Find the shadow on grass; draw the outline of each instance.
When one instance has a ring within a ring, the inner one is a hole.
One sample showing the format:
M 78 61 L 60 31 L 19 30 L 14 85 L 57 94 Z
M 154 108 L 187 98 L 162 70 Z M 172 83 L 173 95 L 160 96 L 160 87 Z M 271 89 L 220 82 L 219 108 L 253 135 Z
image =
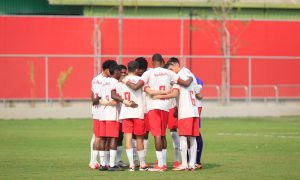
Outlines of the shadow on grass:
M 220 164 L 208 163 L 204 163 L 202 165 L 204 170 L 205 169 L 211 169 L 219 167 L 221 167 L 221 165 Z

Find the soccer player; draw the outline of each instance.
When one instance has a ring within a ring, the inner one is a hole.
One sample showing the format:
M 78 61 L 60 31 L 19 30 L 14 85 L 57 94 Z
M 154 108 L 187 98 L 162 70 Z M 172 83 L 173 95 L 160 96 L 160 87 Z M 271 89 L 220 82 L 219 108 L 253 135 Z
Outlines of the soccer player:
M 145 154 L 144 150 L 143 137 L 145 133 L 145 127 L 144 118 L 142 93 L 142 89 L 134 90 L 130 89 L 129 87 L 122 83 L 121 85 L 112 90 L 112 98 L 119 102 L 123 102 L 124 100 L 131 101 L 137 103 L 137 107 L 133 108 L 129 106 L 122 104 L 120 115 L 119 119 L 122 119 L 122 125 L 123 125 L 122 129 L 125 134 L 126 144 L 126 151 L 128 159 L 130 164 L 129 167 L 129 171 L 135 171 L 135 166 L 133 157 L 132 138 L 133 133 L 136 137 L 137 147 L 137 152 L 140 165 L 139 170 L 142 171 L 147 171 L 148 169 L 145 162 Z M 138 65 L 140 65 L 135 61 L 130 61 L 128 64 L 128 76 L 125 77 L 126 80 L 134 83 L 139 82 L 140 78 L 137 74 Z M 116 95 L 119 94 L 120 96 Z
M 197 151 L 196 164 L 196 168 L 201 169 L 202 169 L 201 159 L 203 147 L 203 141 L 201 131 L 200 129 L 200 133 L 198 137 L 196 137 L 197 143 Z M 202 97 L 201 95 L 198 99 L 197 97 L 198 106 L 199 116 L 199 127 L 201 130 L 201 125 L 202 123 L 201 118 L 202 106 L 202 102 L 201 102 L 203 98 Z M 198 86 L 200 88 L 200 92 L 201 94 L 201 90 L 203 87 L 203 81 L 199 78 L 196 77 L 197 82 Z
M 99 106 L 100 106 L 99 102 L 100 98 L 98 92 L 101 91 L 102 83 L 110 74 L 109 73 L 109 68 L 112 66 L 117 65 L 116 61 L 112 60 L 106 60 L 102 65 L 102 73 L 101 73 L 97 76 L 93 78 L 92 83 L 91 93 L 92 107 L 93 128 L 94 133 L 91 140 L 91 158 L 90 162 L 89 167 L 93 169 L 98 169 L 100 166 L 98 162 L 97 163 L 97 158 L 99 153 L 100 147 L 100 133 L 99 135 L 100 127 L 100 121 L 99 123 L 100 115 L 100 111 Z
M 125 164 L 122 160 L 122 154 L 123 138 L 122 125 L 122 121 L 120 120 L 119 137 L 118 136 L 117 149 L 116 162 L 117 166 L 122 167 L 120 168 L 124 168 L 128 167 L 127 164 Z M 121 77 L 123 77 L 127 76 L 127 67 L 124 65 L 119 65 L 119 66 L 121 70 Z M 120 104 L 118 104 L 119 107 L 118 108 L 120 112 Z
M 184 67 L 180 68 L 179 60 L 177 58 L 173 57 L 171 58 L 170 58 L 166 65 L 167 67 L 168 68 L 176 73 L 183 75 L 190 76 L 194 77 L 193 78 L 193 83 L 195 86 L 195 88 L 197 91 L 195 98 L 196 96 L 197 103 L 198 113 L 201 113 L 201 108 L 198 106 L 202 106 L 201 105 L 198 101 L 203 98 L 202 97 L 200 93 L 200 89 L 202 86 L 200 85 L 199 87 L 197 78 L 194 76 L 190 70 Z M 198 150 L 197 151 L 197 156 L 199 159 L 199 155 L 201 158 L 202 147 L 203 145 L 202 138 L 198 136 L 196 136 L 197 142 L 197 149 L 200 149 Z M 198 168 L 200 168 L 203 166 L 196 164 L 197 169 Z M 199 127 L 200 125 L 200 118 L 199 120 Z M 193 153 L 188 154 L 191 156 L 192 154 Z M 201 135 L 200 133 L 199 131 L 199 135 Z M 191 144 L 190 142 L 189 144 Z
M 148 115 L 150 127 L 151 134 L 154 136 L 156 153 L 158 164 L 153 168 L 149 169 L 149 171 L 153 171 L 164 172 L 166 169 L 166 150 L 167 144 L 165 136 L 165 130 L 166 130 L 169 107 L 169 100 L 162 99 L 158 99 L 154 100 L 150 98 L 147 102 Z M 125 79 L 122 81 L 132 89 L 136 90 L 140 88 L 146 83 L 152 90 L 171 90 L 171 83 L 178 83 L 185 86 L 189 86 L 192 81 L 192 77 L 186 80 L 182 80 L 178 75 L 171 71 L 161 67 L 164 65 L 164 60 L 160 54 L 154 54 L 152 57 L 152 61 L 153 69 L 145 72 L 142 76 L 140 81 L 133 83 Z
M 171 104 L 168 116 L 168 128 L 169 128 L 172 140 L 172 145 L 173 143 L 175 161 L 173 163 L 173 168 L 174 168 L 178 167 L 181 163 L 180 162 L 180 146 L 179 137 L 177 131 L 178 125 L 177 120 L 178 122 L 177 115 L 178 110 L 177 105 L 177 103 L 175 98 L 170 98 Z
M 99 170 L 119 171 L 123 170 L 115 164 L 117 149 L 117 141 L 119 134 L 119 128 L 120 124 L 118 121 L 118 115 L 117 104 L 111 97 L 111 90 L 118 82 L 118 80 L 121 76 L 120 66 L 116 65 L 109 68 L 109 70 L 111 77 L 106 78 L 103 82 L 101 90 L 99 93 L 99 96 L 102 100 L 100 107 L 100 138 L 101 136 L 100 143 L 100 153 L 101 165 Z M 109 143 L 109 152 L 110 156 L 109 161 L 109 168 L 106 167 L 105 158 L 105 145 Z
M 181 156 L 182 162 L 180 166 L 173 168 L 174 171 L 190 170 L 194 170 L 195 166 L 197 146 L 196 141 L 196 136 L 199 136 L 199 117 L 195 94 L 196 94 L 195 89 L 196 84 L 192 83 L 189 87 L 185 87 L 177 85 L 174 85 L 171 93 L 167 95 L 159 95 L 153 96 L 153 99 L 170 98 L 174 98 L 178 97 L 177 102 L 178 100 L 178 128 L 180 139 L 180 144 Z M 187 139 L 189 139 L 191 146 L 191 155 L 189 165 L 187 159 L 187 149 L 188 151 Z M 184 78 L 184 74 L 180 74 L 180 78 Z
M 144 147 L 145 157 L 146 159 L 148 148 L 148 137 L 150 129 L 148 117 L 148 113 L 147 109 L 146 104 L 148 97 L 147 93 L 144 90 L 143 93 L 143 110 L 144 114 L 145 130 L 146 131 L 144 137 L 144 141 L 143 139 Z M 138 63 L 137 75 L 140 76 L 142 76 L 148 69 L 148 64 L 147 60 L 143 57 L 139 57 L 134 60 Z

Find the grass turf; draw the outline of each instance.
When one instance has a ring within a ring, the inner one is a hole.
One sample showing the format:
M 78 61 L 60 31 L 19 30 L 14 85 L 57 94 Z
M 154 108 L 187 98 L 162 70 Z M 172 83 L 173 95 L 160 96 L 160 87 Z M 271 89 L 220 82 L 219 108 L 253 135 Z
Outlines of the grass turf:
M 280 118 L 229 118 L 203 119 L 202 130 L 204 142 L 204 148 L 202 161 L 204 168 L 193 172 L 174 172 L 170 170 L 164 173 L 150 172 L 100 172 L 96 170 L 90 170 L 88 167 L 90 153 L 89 146 L 92 130 L 92 124 L 90 119 L 70 120 L 21 120 L 0 121 L 0 179 L 104 179 L 119 179 L 123 180 L 132 179 L 178 179 L 182 180 L 195 179 L 294 179 L 300 179 L 300 117 L 282 117 Z M 151 163 L 155 161 L 155 153 L 153 143 L 153 139 L 151 136 L 150 140 L 147 161 Z M 173 150 L 170 139 L 169 132 L 168 135 L 169 144 L 168 153 L 168 164 L 170 168 L 173 161 Z M 127 162 L 126 154 L 123 148 L 123 160 Z

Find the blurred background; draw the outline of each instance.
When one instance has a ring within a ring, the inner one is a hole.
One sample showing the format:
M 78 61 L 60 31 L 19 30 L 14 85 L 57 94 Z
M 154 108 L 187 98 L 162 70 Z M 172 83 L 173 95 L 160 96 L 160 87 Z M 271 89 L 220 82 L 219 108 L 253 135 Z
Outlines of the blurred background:
M 203 116 L 213 117 L 218 116 L 267 116 L 300 115 L 300 45 L 300 0 L 294 0 L 150 0 L 111 0 L 103 1 L 81 0 L 0 0 L 0 102 L 0 119 L 21 118 L 73 118 L 90 117 L 90 109 L 91 81 L 93 77 L 101 72 L 101 63 L 107 59 L 114 59 L 127 66 L 127 62 L 141 56 L 146 57 L 151 68 L 151 55 L 155 53 L 161 53 L 166 61 L 170 57 L 174 56 L 179 58 L 182 65 L 192 70 L 195 75 L 203 80 L 204 84 L 202 91 L 204 98 Z

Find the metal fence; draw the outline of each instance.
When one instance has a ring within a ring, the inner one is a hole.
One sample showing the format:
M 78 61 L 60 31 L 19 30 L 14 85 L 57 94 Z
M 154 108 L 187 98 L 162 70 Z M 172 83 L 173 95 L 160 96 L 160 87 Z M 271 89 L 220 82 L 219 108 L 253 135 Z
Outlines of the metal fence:
M 170 55 L 165 55 L 166 58 L 175 56 L 179 58 L 182 65 L 187 67 L 201 77 L 213 75 L 219 77 L 221 60 L 224 58 L 229 58 L 231 62 L 231 80 L 239 76 L 244 76 L 237 82 L 232 82 L 229 88 L 230 90 L 230 100 L 240 100 L 248 102 L 255 100 L 262 100 L 267 101 L 271 100 L 277 102 L 284 99 L 300 99 L 300 83 L 281 83 L 274 82 L 262 84 L 261 83 L 253 82 L 253 79 L 257 73 L 262 73 L 257 70 L 261 65 L 269 67 L 281 67 L 286 64 L 288 64 L 294 68 L 293 72 L 289 75 L 286 75 L 287 80 L 289 78 L 297 80 L 300 76 L 300 72 L 295 72 L 300 63 L 300 56 L 232 56 L 228 57 L 218 56 L 192 56 Z M 101 71 L 101 62 L 107 58 L 116 59 L 119 63 L 123 62 L 125 65 L 130 60 L 142 56 L 150 59 L 151 55 L 76 55 L 72 54 L 60 55 L 15 54 L 0 54 L 0 62 L 3 70 L 9 68 L 12 59 L 18 62 L 24 62 L 31 58 L 35 59 L 44 69 L 42 74 L 36 74 L 43 78 L 43 92 L 40 96 L 35 98 L 37 100 L 41 100 L 47 102 L 59 99 L 51 90 L 54 84 L 48 81 L 51 79 L 53 69 L 57 68 L 57 64 L 62 63 L 74 64 L 74 62 L 79 61 L 78 66 L 83 66 L 89 64 L 86 67 L 90 73 L 90 77 L 87 77 L 88 85 L 89 87 L 92 76 Z M 211 82 L 204 79 L 205 84 L 202 93 L 206 99 L 216 100 L 220 100 L 222 87 L 220 83 Z M 0 94 L 0 98 L 3 102 L 11 100 L 32 100 L 32 97 L 28 96 L 20 97 L 10 97 Z M 70 100 L 88 100 L 90 94 L 77 96 L 76 94 L 67 96 L 65 99 Z M 217 69 L 213 72 L 207 71 L 203 75 L 201 67 L 208 66 L 206 69 Z M 2 88 L 9 88 L 9 85 L 1 83 Z M 3 80 L 10 77 L 2 77 Z M 77 87 L 81 87 L 80 83 Z M 239 71 L 240 67 L 243 70 Z

